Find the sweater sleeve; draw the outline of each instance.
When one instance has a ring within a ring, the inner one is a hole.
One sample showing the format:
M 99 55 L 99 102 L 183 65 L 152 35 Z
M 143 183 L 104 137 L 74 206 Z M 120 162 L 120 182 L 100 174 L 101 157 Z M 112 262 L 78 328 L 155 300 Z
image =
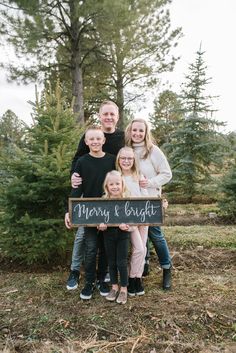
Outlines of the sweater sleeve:
M 158 147 L 154 145 L 149 157 L 154 168 L 157 174 L 157 175 L 149 179 L 148 180 L 148 187 L 158 188 L 164 185 L 170 181 L 172 177 L 172 174 L 171 169 L 167 160 L 164 154 Z

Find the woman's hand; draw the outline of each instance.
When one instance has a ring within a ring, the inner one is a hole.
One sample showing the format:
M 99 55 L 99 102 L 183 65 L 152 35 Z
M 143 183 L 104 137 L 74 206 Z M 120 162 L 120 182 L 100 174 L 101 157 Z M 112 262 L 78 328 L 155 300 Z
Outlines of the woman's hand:
M 74 188 L 78 188 L 78 186 L 82 184 L 82 179 L 78 173 L 73 173 L 71 177 L 71 186 Z
M 101 224 L 97 226 L 97 229 L 101 231 L 105 231 L 107 229 L 107 225 L 103 223 L 101 223 Z
M 64 222 L 65 220 L 65 225 L 67 229 L 71 229 L 72 227 L 70 220 L 69 214 L 68 211 L 65 215 Z
M 168 203 L 167 199 L 162 199 L 162 207 L 165 209 L 169 208 L 168 207 Z

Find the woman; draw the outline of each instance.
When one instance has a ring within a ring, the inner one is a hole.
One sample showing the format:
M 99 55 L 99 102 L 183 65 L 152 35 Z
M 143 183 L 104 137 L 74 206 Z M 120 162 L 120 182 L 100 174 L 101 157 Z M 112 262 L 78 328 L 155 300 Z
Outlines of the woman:
M 154 196 L 161 197 L 161 187 L 172 179 L 172 173 L 168 162 L 162 151 L 153 143 L 149 127 L 147 123 L 144 119 L 139 118 L 137 119 L 133 119 L 126 129 L 125 134 L 126 145 L 133 148 L 139 164 L 140 173 L 146 177 L 140 181 L 140 186 L 144 188 L 146 187 L 149 195 Z M 168 290 L 171 289 L 171 259 L 167 243 L 159 226 L 149 226 L 148 235 L 154 246 L 160 265 L 163 270 L 163 281 L 162 285 L 164 290 Z

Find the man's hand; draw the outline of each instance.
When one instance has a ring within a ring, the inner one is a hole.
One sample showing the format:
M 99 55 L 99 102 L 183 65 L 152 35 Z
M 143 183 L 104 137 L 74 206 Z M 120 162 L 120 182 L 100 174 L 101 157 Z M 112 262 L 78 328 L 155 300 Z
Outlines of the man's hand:
M 78 188 L 78 186 L 82 184 L 82 179 L 78 173 L 73 173 L 71 177 L 71 186 L 74 188 Z
M 68 211 L 65 215 L 64 222 L 65 220 L 65 225 L 67 229 L 71 229 L 72 227 L 70 220 L 69 214 Z

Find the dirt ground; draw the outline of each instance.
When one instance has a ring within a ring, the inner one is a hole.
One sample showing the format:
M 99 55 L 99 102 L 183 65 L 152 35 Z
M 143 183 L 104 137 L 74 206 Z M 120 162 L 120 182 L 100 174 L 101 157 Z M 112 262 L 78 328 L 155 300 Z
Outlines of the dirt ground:
M 7 353 L 17 352 L 21 353 L 30 352 L 54 353 L 93 352 L 102 352 L 195 353 L 215 353 L 219 352 L 230 353 L 236 352 L 236 281 L 236 251 L 225 249 L 205 249 L 198 247 L 193 250 L 172 250 L 174 267 L 173 272 L 173 290 L 165 293 L 161 288 L 161 272 L 153 258 L 151 265 L 151 274 L 144 279 L 146 294 L 141 297 L 129 298 L 127 304 L 122 306 L 115 303 L 109 303 L 95 291 L 91 301 L 83 302 L 78 296 L 83 283 L 79 284 L 79 289 L 70 292 L 66 290 L 65 285 L 68 274 L 67 269 L 58 267 L 52 270 L 39 270 L 32 272 L 31 268 L 19 270 L 5 266 L 0 272 L 1 294 L 0 351 Z

